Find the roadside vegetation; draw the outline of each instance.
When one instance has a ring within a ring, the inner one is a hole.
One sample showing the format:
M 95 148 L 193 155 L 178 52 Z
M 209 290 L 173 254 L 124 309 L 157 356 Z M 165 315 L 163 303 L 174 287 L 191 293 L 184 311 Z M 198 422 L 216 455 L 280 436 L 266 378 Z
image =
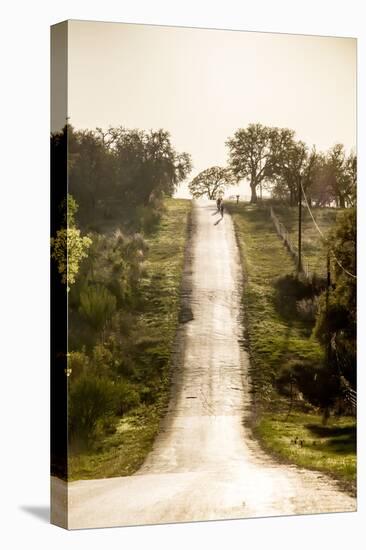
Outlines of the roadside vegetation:
M 68 469 L 60 474 L 69 480 L 126 475 L 133 473 L 141 464 L 151 448 L 168 398 L 172 350 L 178 324 L 181 282 L 190 215 L 191 201 L 170 198 L 179 182 L 190 169 L 189 155 L 176 153 L 170 143 L 169 134 L 161 130 L 148 132 L 119 128 L 106 131 L 76 131 L 69 125 L 63 132 L 52 137 L 53 148 L 57 151 L 57 143 L 67 138 L 69 145 L 69 195 L 60 204 L 62 225 L 52 238 L 52 253 L 61 283 L 68 288 L 68 346 L 66 375 L 68 382 Z
M 190 155 L 173 150 L 168 132 L 116 128 L 76 131 L 69 125 L 59 134 L 51 136 L 53 159 L 68 144 L 68 195 L 59 203 L 61 225 L 52 234 L 52 259 L 68 295 L 68 351 L 67 356 L 69 465 L 63 476 L 69 479 L 91 478 L 133 474 L 151 449 L 168 398 L 172 348 L 179 320 L 179 297 L 191 202 L 171 198 L 179 183 L 186 179 L 192 168 Z M 253 404 L 251 427 L 265 448 L 281 460 L 327 472 L 337 478 L 349 492 L 355 492 L 356 326 L 356 201 L 357 158 L 339 143 L 323 154 L 298 140 L 292 130 L 252 124 L 237 131 L 227 142 L 229 158 L 228 167 L 213 166 L 201 172 L 188 185 L 193 196 L 222 197 L 224 190 L 243 178 L 250 181 L 251 203 L 226 203 L 227 210 L 232 214 L 245 278 L 243 293 L 245 340 L 250 357 Z M 266 201 L 260 201 L 257 191 L 263 189 L 271 192 L 271 205 L 296 246 L 297 200 L 301 193 L 325 237 L 321 237 L 304 206 L 302 227 L 304 259 L 309 263 L 310 276 L 294 259 L 275 230 Z
M 150 450 L 158 430 L 160 420 L 168 401 L 172 349 L 177 328 L 180 305 L 180 287 L 191 202 L 187 200 L 166 199 L 163 205 L 164 209 L 158 226 L 154 233 L 145 238 L 146 256 L 143 275 L 137 288 L 138 304 L 128 311 L 116 311 L 103 343 L 97 343 L 88 354 L 87 336 L 80 350 L 71 352 L 69 359 L 70 369 L 84 362 L 83 373 L 71 373 L 70 381 L 71 407 L 71 429 L 76 422 L 76 430 L 71 432 L 71 449 L 69 467 L 69 479 L 82 479 L 128 475 L 137 470 Z M 85 399 L 90 395 L 90 406 L 94 406 L 99 391 L 111 399 L 111 409 L 105 408 L 93 427 L 87 426 L 86 434 L 80 433 L 80 420 L 85 416 L 88 403 Z M 78 336 L 73 343 L 74 350 L 82 344 L 80 332 L 76 329 L 80 326 L 80 319 L 71 322 L 70 333 Z M 92 385 L 98 380 L 112 382 L 99 387 Z
M 247 179 L 251 189 L 251 204 L 227 204 L 228 210 L 232 213 L 245 277 L 243 300 L 246 332 L 245 340 L 250 357 L 253 400 L 252 428 L 265 449 L 275 454 L 277 458 L 324 471 L 334 476 L 351 492 L 355 492 L 356 466 L 355 424 L 356 396 L 356 200 L 357 158 L 353 150 L 347 154 L 343 144 L 337 144 L 323 153 L 297 139 L 294 131 L 287 128 L 267 127 L 260 124 L 250 124 L 245 128 L 239 128 L 226 142 L 228 149 L 228 169 L 238 180 Z M 298 258 L 298 216 L 299 196 L 303 204 L 301 232 L 302 238 L 302 257 Z M 272 206 L 281 235 L 289 235 L 291 243 L 278 236 L 270 214 Z M 261 196 L 263 188 L 271 198 L 264 201 L 258 198 L 258 188 Z
M 356 427 L 354 417 L 345 417 L 331 418 L 325 427 L 320 421 L 319 414 L 312 412 L 305 413 L 296 411 L 288 417 L 268 412 L 263 414 L 261 420 L 254 428 L 254 433 L 260 440 L 267 451 L 274 454 L 280 461 L 297 464 L 299 466 L 327 473 L 339 481 L 341 487 L 352 494 L 355 494 L 356 455 Z
M 253 405 L 253 413 L 250 420 L 250 426 L 264 448 L 281 460 L 291 462 L 304 467 L 321 470 L 337 478 L 348 491 L 354 492 L 356 471 L 355 417 L 351 408 L 339 390 L 338 380 L 333 380 L 333 372 L 329 372 L 326 347 L 316 331 L 316 323 L 321 317 L 319 302 L 325 288 L 324 276 L 308 281 L 297 277 L 294 261 L 275 230 L 266 204 L 253 205 L 227 203 L 227 207 L 232 215 L 240 251 L 245 280 L 243 299 L 246 331 L 245 340 L 250 357 Z M 334 216 L 332 212 L 329 216 L 323 215 L 323 221 L 329 220 L 328 232 L 333 226 Z M 292 216 L 292 208 L 283 207 L 281 213 L 286 222 L 286 211 Z M 324 248 L 318 247 L 318 254 L 324 256 Z

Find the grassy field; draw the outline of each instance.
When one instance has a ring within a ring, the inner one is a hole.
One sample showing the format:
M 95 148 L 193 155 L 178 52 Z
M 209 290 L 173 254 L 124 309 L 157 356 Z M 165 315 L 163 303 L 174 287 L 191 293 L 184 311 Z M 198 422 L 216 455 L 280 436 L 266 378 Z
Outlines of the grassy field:
M 283 415 L 268 413 L 264 413 L 253 431 L 262 443 L 263 448 L 272 454 L 281 461 L 297 464 L 299 466 L 324 472 L 339 480 L 342 487 L 350 493 L 355 495 L 356 457 L 356 428 L 354 419 L 346 417 L 337 419 L 332 418 L 326 426 L 322 425 L 318 414 L 295 412 L 287 418 Z
M 247 346 L 251 362 L 251 377 L 253 389 L 253 414 L 251 420 L 251 427 L 265 449 L 280 458 L 299 465 L 324 471 L 338 478 L 352 493 L 356 472 L 354 443 L 344 445 L 340 435 L 336 435 L 338 427 L 345 436 L 348 429 L 354 435 L 355 419 L 331 419 L 328 426 L 336 431 L 328 431 L 322 425 L 322 417 L 303 401 L 297 403 L 293 413 L 288 418 L 289 402 L 277 393 L 275 385 L 276 377 L 281 368 L 296 361 L 318 362 L 322 360 L 323 351 L 316 339 L 311 335 L 311 326 L 295 315 L 291 316 L 284 314 L 276 294 L 275 282 L 278 277 L 294 272 L 294 262 L 275 231 L 267 209 L 256 206 L 227 203 L 227 208 L 232 215 L 239 245 L 245 280 L 243 298 Z M 297 437 L 305 442 L 302 446 L 292 442 Z
M 311 218 L 307 208 L 303 208 L 302 215 L 302 239 L 303 261 L 304 265 L 311 272 L 315 272 L 321 276 L 325 276 L 326 270 L 326 257 L 323 244 L 322 239 Z M 298 244 L 298 208 L 286 206 L 274 206 L 274 210 L 279 219 L 286 227 L 291 235 L 294 246 L 297 252 Z M 329 231 L 334 226 L 339 209 L 331 208 L 312 208 L 313 215 L 322 233 L 326 236 Z
M 240 250 L 245 279 L 244 300 L 249 349 L 252 361 L 252 380 L 257 406 L 269 404 L 275 407 L 284 406 L 274 389 L 274 380 L 281 366 L 293 359 L 319 361 L 322 356 L 322 350 L 319 344 L 310 334 L 309 326 L 301 322 L 295 317 L 284 316 L 278 306 L 274 284 L 276 278 L 294 272 L 295 266 L 287 250 L 276 233 L 267 209 L 258 207 L 229 204 L 228 208 L 232 213 Z M 272 400 L 276 397 L 275 404 Z
M 143 405 L 123 416 L 119 421 L 115 432 L 101 438 L 91 450 L 76 453 L 69 458 L 69 480 L 86 479 L 130 475 L 138 469 L 151 449 L 159 427 L 159 422 L 169 399 L 171 355 L 172 348 L 177 328 L 180 305 L 180 287 L 184 262 L 184 255 L 187 238 L 191 202 L 187 200 L 167 199 L 165 203 L 165 210 L 157 230 L 146 238 L 149 248 L 148 258 L 146 262 L 146 275 L 142 282 L 142 291 L 147 305 L 137 320 L 137 332 L 145 333 L 148 326 L 151 342 L 150 348 L 144 350 L 152 363 L 162 365 L 162 377 L 156 391 L 156 401 L 150 405 Z

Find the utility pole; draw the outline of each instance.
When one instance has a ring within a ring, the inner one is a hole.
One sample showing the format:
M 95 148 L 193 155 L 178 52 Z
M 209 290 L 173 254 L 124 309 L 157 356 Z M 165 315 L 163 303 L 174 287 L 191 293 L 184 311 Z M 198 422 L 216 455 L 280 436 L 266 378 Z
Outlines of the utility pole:
M 299 275 L 302 270 L 302 196 L 301 181 L 299 177 L 298 186 L 298 264 L 297 269 Z

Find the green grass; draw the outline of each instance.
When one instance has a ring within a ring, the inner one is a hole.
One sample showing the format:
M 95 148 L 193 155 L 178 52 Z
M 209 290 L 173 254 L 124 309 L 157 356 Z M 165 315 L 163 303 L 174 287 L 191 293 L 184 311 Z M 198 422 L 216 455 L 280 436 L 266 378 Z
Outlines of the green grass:
M 289 318 L 283 316 L 276 305 L 276 291 L 274 285 L 276 278 L 294 272 L 294 263 L 285 247 L 275 231 L 267 209 L 251 206 L 228 204 L 228 208 L 232 214 L 238 241 L 244 272 L 245 281 L 243 298 L 249 350 L 252 364 L 252 381 L 255 392 L 256 401 L 259 405 L 269 403 L 276 407 L 280 401 L 273 387 L 273 382 L 281 367 L 288 361 L 299 360 L 320 361 L 323 352 L 318 342 L 310 335 L 308 326 L 295 317 Z M 274 395 L 277 403 L 272 404 Z
M 69 455 L 69 481 L 80 479 L 92 479 L 131 475 L 141 466 L 147 454 L 151 450 L 159 425 L 160 415 L 158 406 L 148 406 L 135 411 L 120 419 L 115 433 L 102 438 L 92 449 Z
M 322 239 L 314 224 L 306 207 L 302 211 L 302 241 L 303 261 L 304 267 L 307 267 L 310 272 L 314 272 L 321 276 L 326 276 L 326 254 Z M 297 252 L 298 244 L 298 208 L 287 206 L 274 206 L 274 210 L 279 219 L 286 227 L 290 234 L 295 249 Z M 330 230 L 334 227 L 337 215 L 340 209 L 330 208 L 312 208 L 312 212 L 317 224 L 326 237 Z
M 151 449 L 159 428 L 159 422 L 169 399 L 171 360 L 173 344 L 179 322 L 180 298 L 180 288 L 184 264 L 184 256 L 188 233 L 188 225 L 192 201 L 176 199 L 167 199 L 164 204 L 164 211 L 157 230 L 146 238 L 149 248 L 146 264 L 146 274 L 141 284 L 144 306 L 136 319 L 136 331 L 143 338 L 147 333 L 151 342 L 148 348 L 144 348 L 144 360 L 147 368 L 151 370 L 154 381 L 154 401 L 126 414 L 119 420 L 116 432 L 106 436 L 99 436 L 91 449 L 72 453 L 69 458 L 69 480 L 75 480 L 130 475 L 138 469 Z
M 328 473 L 340 481 L 343 488 L 351 493 L 355 494 L 356 464 L 356 431 L 354 419 L 347 417 L 336 419 L 332 418 L 325 427 L 319 423 L 319 415 L 295 413 L 286 418 L 286 414 L 281 416 L 277 414 L 265 413 L 254 429 L 254 433 L 262 442 L 264 448 L 280 460 L 297 464 L 299 466 Z
M 347 485 L 347 489 L 354 485 L 355 473 L 355 449 L 338 437 L 320 438 L 314 431 L 322 429 L 322 415 L 303 401 L 297 402 L 292 415 L 285 421 L 289 407 L 288 400 L 278 394 L 275 384 L 276 377 L 282 367 L 295 361 L 318 362 L 323 359 L 323 351 L 317 340 L 311 335 L 311 327 L 297 316 L 283 315 L 278 305 L 274 283 L 277 278 L 294 272 L 295 267 L 293 261 L 281 240 L 277 235 L 267 209 L 250 205 L 227 203 L 227 208 L 232 215 L 240 252 L 244 275 L 243 303 L 246 343 L 250 358 L 250 373 L 253 391 L 253 413 L 249 422 L 251 427 L 265 449 L 269 450 L 282 459 L 301 466 L 322 470 L 344 481 Z M 297 434 L 299 439 L 312 442 L 302 447 L 290 444 Z M 339 425 L 345 422 L 350 429 L 355 427 L 354 419 L 341 419 Z M 310 425 L 316 426 L 311 433 Z

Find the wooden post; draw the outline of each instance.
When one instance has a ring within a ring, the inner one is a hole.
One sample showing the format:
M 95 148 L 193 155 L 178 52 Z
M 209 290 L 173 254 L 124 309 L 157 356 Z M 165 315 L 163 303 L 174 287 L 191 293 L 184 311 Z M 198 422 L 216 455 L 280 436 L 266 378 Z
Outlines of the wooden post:
M 299 179 L 298 186 L 298 264 L 297 268 L 298 274 L 302 271 L 302 195 L 301 182 Z

